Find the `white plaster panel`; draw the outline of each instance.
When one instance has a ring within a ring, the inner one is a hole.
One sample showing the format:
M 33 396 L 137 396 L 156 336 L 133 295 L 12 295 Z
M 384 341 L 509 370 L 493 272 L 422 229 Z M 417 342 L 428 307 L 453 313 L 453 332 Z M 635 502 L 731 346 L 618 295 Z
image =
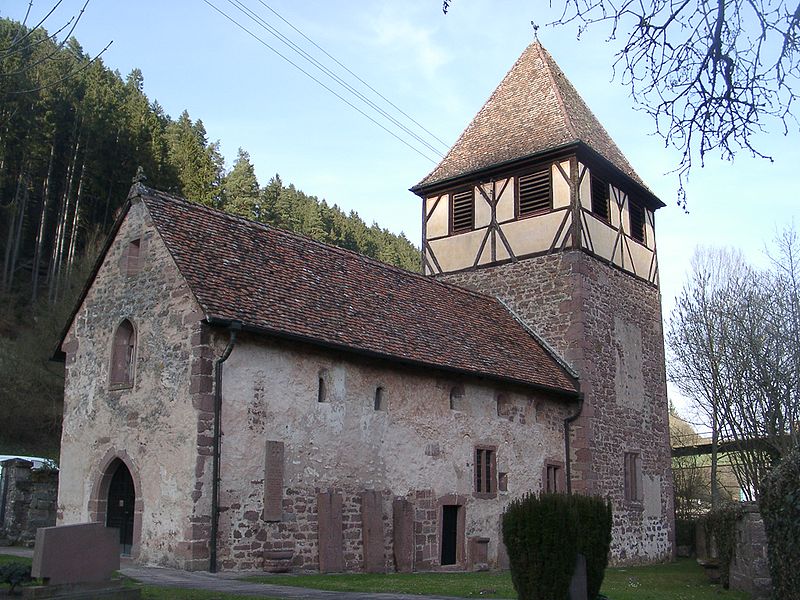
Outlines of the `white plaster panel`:
M 629 409 L 639 411 L 643 409 L 645 392 L 644 388 L 642 338 L 641 330 L 638 326 L 627 322 L 618 316 L 614 316 L 614 345 L 616 361 L 615 379 L 616 399 L 617 403 Z
M 640 276 L 645 278 L 649 275 L 651 260 L 652 262 L 653 251 L 632 239 L 628 239 L 628 243 L 633 260 L 633 264 L 631 270 L 635 270 L 635 273 Z
M 497 247 L 496 254 L 497 252 L 497 260 L 500 261 L 509 259 L 511 256 L 508 251 L 505 244 L 501 238 L 499 234 L 494 234 L 496 235 Z
M 647 208 L 645 208 L 645 234 L 646 244 L 648 248 L 653 249 L 655 248 L 654 215 L 653 211 Z
M 443 271 L 452 271 L 467 268 L 473 266 L 482 240 L 486 233 L 486 228 L 445 238 L 430 241 L 429 244 L 435 255 Z
M 488 226 L 491 221 L 491 208 L 489 203 L 480 190 L 482 188 L 484 193 L 490 200 L 492 197 L 492 184 L 488 183 L 475 187 L 474 192 L 475 211 L 474 216 L 474 224 L 475 228 L 480 228 Z
M 479 260 L 479 264 L 482 265 L 487 264 L 493 261 L 492 254 L 492 239 L 496 237 L 496 232 L 491 232 L 486 240 L 484 247 Z
M 627 195 L 622 192 L 619 192 L 619 196 L 622 200 L 622 207 L 620 215 L 621 221 L 621 228 L 626 235 L 630 236 L 631 231 L 630 226 L 629 203 L 629 199 Z
M 556 211 L 500 225 L 516 256 L 549 250 L 551 246 L 561 223 L 565 215 L 565 211 Z
M 432 213 L 426 224 L 426 234 L 427 238 L 432 238 L 449 235 L 449 199 L 447 195 L 439 197 L 430 197 L 426 199 L 426 216 L 433 209 Z
M 552 172 L 553 196 L 553 209 L 567 207 L 570 205 L 570 187 L 568 181 L 554 163 L 551 168 Z M 568 178 L 570 176 L 570 165 L 569 161 L 564 161 L 559 164 Z
M 662 478 L 657 475 L 653 475 L 643 474 L 642 480 L 643 488 L 643 513 L 645 518 L 660 518 L 662 513 Z
M 515 218 L 515 182 L 513 177 L 506 180 L 501 180 L 496 183 L 496 188 L 498 191 L 503 190 L 498 200 L 496 212 L 496 218 L 498 222 L 504 222 Z
M 583 177 L 580 182 L 578 193 L 579 193 L 579 204 L 590 211 L 591 209 L 591 172 L 586 166 L 581 163 L 578 163 L 578 174 L 583 173 Z
M 589 235 L 591 238 L 593 251 L 599 256 L 610 260 L 618 233 L 616 230 L 611 227 L 604 221 L 597 218 L 591 213 L 585 212 L 584 216 Z M 589 246 L 584 240 L 584 248 Z

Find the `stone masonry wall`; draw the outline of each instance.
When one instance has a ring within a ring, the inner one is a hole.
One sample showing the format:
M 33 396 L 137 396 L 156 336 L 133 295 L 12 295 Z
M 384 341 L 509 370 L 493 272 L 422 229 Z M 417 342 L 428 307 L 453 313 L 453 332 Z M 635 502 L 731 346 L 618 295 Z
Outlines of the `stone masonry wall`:
M 767 538 L 763 520 L 755 504 L 744 504 L 745 511 L 742 517 L 736 524 L 736 542 L 733 561 L 730 570 L 730 588 L 751 594 L 753 600 L 768 600 L 771 596 L 771 581 L 767 551 Z
M 472 537 L 488 537 L 488 562 L 497 565 L 500 515 L 510 498 L 541 489 L 544 461 L 563 461 L 563 421 L 575 405 L 539 392 L 422 369 L 403 368 L 380 361 L 339 354 L 299 345 L 241 335 L 224 368 L 221 472 L 220 567 L 226 569 L 262 568 L 265 552 L 292 551 L 291 566 L 300 571 L 327 567 L 320 563 L 323 548 L 332 545 L 343 561 L 333 570 L 360 571 L 369 567 L 382 571 L 395 571 L 394 504 L 399 500 L 411 505 L 411 552 L 414 569 L 438 568 L 440 561 L 441 505 L 461 505 L 462 526 L 459 563 L 464 569 L 469 565 L 468 540 Z M 507 478 L 507 491 L 499 491 L 494 498 L 477 498 L 474 493 L 475 445 L 496 448 L 497 470 Z M 265 520 L 270 486 L 264 481 L 271 466 L 265 451 L 268 442 L 283 447 L 280 514 Z M 333 496 L 341 500 L 341 522 L 333 521 L 341 540 L 321 540 L 323 528 L 320 499 Z M 365 523 L 371 520 L 363 503 L 365 492 L 377 498 L 371 522 L 380 538 L 365 557 Z M 455 410 L 450 410 L 450 391 L 456 385 L 465 391 Z M 384 389 L 385 410 L 375 410 L 374 399 L 377 386 Z M 326 401 L 318 402 L 319 378 L 325 379 Z
M 499 297 L 548 342 L 580 375 L 581 389 L 585 398 L 582 414 L 572 425 L 572 485 L 576 492 L 599 494 L 612 499 L 614 514 L 612 561 L 618 564 L 658 561 L 671 558 L 674 543 L 673 510 L 663 338 L 659 289 L 580 251 L 567 251 L 496 266 L 440 276 L 445 280 Z M 625 501 L 623 465 L 625 451 L 641 454 L 643 499 L 639 502 Z
M 202 313 L 155 229 L 143 203 L 134 200 L 70 328 L 62 348 L 66 354 L 64 421 L 61 446 L 61 477 L 58 502 L 59 524 L 104 520 L 109 472 L 116 458 L 126 463 L 134 479 L 136 498 L 133 554 L 140 562 L 190 568 L 208 568 L 208 529 L 210 521 L 210 462 L 210 413 L 212 409 L 211 352 L 208 336 L 200 324 Z M 123 319 L 131 320 L 136 338 L 133 383 L 128 386 L 110 386 L 109 374 L 114 333 Z M 125 257 L 130 241 L 140 239 L 139 268 L 128 270 Z
M 53 526 L 56 522 L 56 503 L 58 480 L 58 470 L 45 468 L 33 470 L 31 461 L 12 459 L 3 462 L 2 477 L 0 484 L 0 504 L 2 508 L 3 518 L 0 524 L 0 538 L 11 544 L 32 545 L 38 528 Z

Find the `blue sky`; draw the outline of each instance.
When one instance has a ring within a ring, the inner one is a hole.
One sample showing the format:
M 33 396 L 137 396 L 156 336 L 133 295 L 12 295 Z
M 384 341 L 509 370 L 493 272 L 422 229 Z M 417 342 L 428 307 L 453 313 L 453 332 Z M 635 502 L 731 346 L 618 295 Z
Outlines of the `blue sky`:
M 607 31 L 597 29 L 577 41 L 575 29 L 546 27 L 557 13 L 544 2 L 501 0 L 455 0 L 447 17 L 442 14 L 440 0 L 379 1 L 263 0 L 286 19 L 444 141 L 452 144 L 533 37 L 530 21 L 540 23 L 539 37 L 645 181 L 668 206 L 655 215 L 665 317 L 684 281 L 692 252 L 697 245 L 738 246 L 752 261 L 764 263 L 763 248 L 778 230 L 798 219 L 800 139 L 796 129 L 786 137 L 777 125 L 761 139 L 764 150 L 775 158 L 774 163 L 740 154 L 733 163 L 711 156 L 703 169 L 694 169 L 687 186 L 689 214 L 676 206 L 677 176 L 669 173 L 679 156 L 652 133 L 654 126 L 647 116 L 635 110 L 626 89 L 611 77 L 615 44 L 606 41 Z M 91 0 L 75 34 L 91 55 L 113 40 L 102 60 L 125 75 L 135 66 L 143 70 L 146 93 L 175 118 L 185 108 L 193 118 L 202 118 L 211 140 L 219 140 L 229 168 L 240 146 L 249 151 L 262 186 L 275 173 L 304 190 L 396 232 L 404 231 L 417 246 L 420 239 L 421 202 L 407 190 L 434 166 L 329 93 L 214 11 L 202 0 L 138 1 Z M 65 0 L 46 25 L 52 31 L 80 8 L 84 0 Z M 301 40 L 257 0 L 241 1 L 295 40 Z M 21 19 L 29 0 L 3 0 L 0 15 Z M 54 0 L 34 0 L 31 21 L 37 21 L 52 5 Z M 244 23 L 245 19 L 228 0 L 209 0 Z M 251 23 L 251 28 L 277 48 L 281 44 Z

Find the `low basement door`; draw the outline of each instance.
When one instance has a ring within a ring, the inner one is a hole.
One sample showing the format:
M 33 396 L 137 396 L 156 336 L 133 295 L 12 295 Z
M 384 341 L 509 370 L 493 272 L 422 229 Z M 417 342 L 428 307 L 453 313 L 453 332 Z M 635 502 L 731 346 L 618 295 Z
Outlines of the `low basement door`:
M 457 537 L 458 529 L 458 512 L 461 507 L 458 505 L 442 505 L 442 512 L 441 556 L 441 566 L 452 565 L 457 564 L 457 551 L 458 541 Z

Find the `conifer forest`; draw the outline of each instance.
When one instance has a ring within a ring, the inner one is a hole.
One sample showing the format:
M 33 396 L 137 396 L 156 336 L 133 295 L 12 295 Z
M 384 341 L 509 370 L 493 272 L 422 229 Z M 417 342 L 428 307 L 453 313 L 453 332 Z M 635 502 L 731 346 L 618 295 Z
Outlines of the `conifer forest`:
M 62 43 L 42 29 L 29 29 L 10 19 L 0 19 L 0 358 L 0 453 L 34 454 L 56 457 L 59 444 L 63 386 L 63 366 L 51 360 L 59 337 L 103 241 L 126 197 L 138 167 L 143 169 L 148 186 L 178 194 L 204 204 L 340 246 L 410 270 L 419 270 L 419 250 L 402 234 L 398 236 L 374 224 L 369 226 L 354 212 L 347 213 L 274 177 L 260 186 L 248 153 L 241 148 L 233 165 L 227 168 L 216 141 L 210 141 L 201 119 L 184 112 L 174 119 L 143 92 L 144 74 L 136 68 L 126 76 L 103 65 L 102 57 L 88 57 L 74 37 Z

